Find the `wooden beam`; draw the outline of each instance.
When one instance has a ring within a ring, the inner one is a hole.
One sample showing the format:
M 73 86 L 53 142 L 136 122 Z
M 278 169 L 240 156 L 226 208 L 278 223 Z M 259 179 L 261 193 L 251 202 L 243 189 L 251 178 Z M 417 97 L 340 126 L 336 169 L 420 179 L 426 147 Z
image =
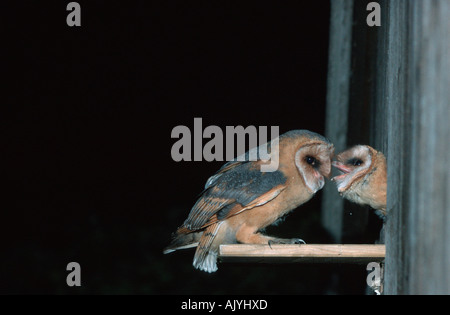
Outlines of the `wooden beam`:
M 388 178 L 386 238 L 387 256 L 385 267 L 385 294 L 450 294 L 450 232 L 450 170 L 447 159 L 450 155 L 450 103 L 450 0 L 422 1 L 385 0 L 380 3 L 382 16 L 386 16 L 388 23 L 380 28 L 381 52 L 379 58 L 381 84 L 377 85 L 381 109 L 386 108 L 385 114 L 388 122 L 386 130 L 388 147 L 387 154 Z M 383 130 L 383 126 L 377 128 Z
M 291 245 L 275 245 L 234 244 L 230 245 L 221 245 L 219 252 L 220 260 L 224 262 L 247 262 L 270 263 L 349 263 L 364 264 L 370 262 L 379 262 L 384 260 L 385 256 L 385 245 L 363 244 L 313 244 Z
M 344 0 L 342 1 L 331 1 L 330 37 L 329 44 L 329 54 L 327 88 L 327 99 L 325 136 L 333 143 L 337 152 L 347 149 L 348 118 L 350 93 L 351 71 L 351 64 L 353 12 L 354 0 Z M 342 242 L 343 226 L 344 201 L 337 191 L 335 185 L 325 185 L 322 194 L 322 208 L 321 218 L 322 224 L 332 237 L 334 242 Z

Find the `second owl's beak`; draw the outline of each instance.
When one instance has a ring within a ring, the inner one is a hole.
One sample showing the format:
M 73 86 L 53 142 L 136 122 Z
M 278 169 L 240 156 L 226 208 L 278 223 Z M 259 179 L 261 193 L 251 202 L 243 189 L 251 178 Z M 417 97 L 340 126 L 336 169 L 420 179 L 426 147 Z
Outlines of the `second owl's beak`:
M 346 165 L 341 162 L 335 161 L 332 162 L 332 166 L 333 166 L 339 170 L 345 173 L 349 173 L 353 170 L 351 168 L 346 166 Z
M 337 161 L 333 161 L 332 163 L 332 167 L 333 166 L 339 170 L 342 174 L 338 176 L 333 177 L 332 180 L 340 179 L 340 178 L 344 177 L 349 173 L 353 170 L 352 169 L 348 167 L 344 164 L 340 162 Z

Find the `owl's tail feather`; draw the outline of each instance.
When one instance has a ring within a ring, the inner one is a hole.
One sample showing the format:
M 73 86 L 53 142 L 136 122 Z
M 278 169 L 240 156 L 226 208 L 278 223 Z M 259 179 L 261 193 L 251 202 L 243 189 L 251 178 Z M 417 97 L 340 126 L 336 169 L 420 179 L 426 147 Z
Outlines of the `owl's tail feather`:
M 194 256 L 193 265 L 196 269 L 211 273 L 217 271 L 218 267 L 217 266 L 218 246 L 213 246 L 213 241 L 219 229 L 222 222 L 214 224 L 207 227 L 204 232 L 198 244 L 197 249 Z
M 164 247 L 163 253 L 166 254 L 173 252 L 177 250 L 190 248 L 195 247 L 199 244 L 199 241 L 203 233 L 203 231 L 199 231 L 201 232 L 194 232 L 187 234 L 180 234 L 176 233 L 173 239 L 169 245 L 165 248 Z

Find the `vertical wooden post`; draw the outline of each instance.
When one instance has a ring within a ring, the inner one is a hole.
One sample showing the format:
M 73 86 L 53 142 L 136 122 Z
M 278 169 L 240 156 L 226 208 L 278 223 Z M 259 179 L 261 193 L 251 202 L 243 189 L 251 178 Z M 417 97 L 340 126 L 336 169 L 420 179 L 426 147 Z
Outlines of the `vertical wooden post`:
M 388 222 L 386 230 L 386 260 L 385 289 L 386 294 L 450 294 L 450 168 L 448 164 L 450 153 L 450 34 L 450 2 L 446 0 L 434 0 L 432 1 L 392 1 L 387 4 L 390 24 L 387 36 L 388 60 L 386 70 L 386 102 L 388 109 L 388 166 L 389 170 L 388 185 Z
M 351 68 L 351 54 L 353 11 L 353 0 L 337 0 L 331 2 L 330 38 L 327 91 L 326 130 L 326 135 L 335 146 L 336 150 L 340 150 L 345 148 L 347 144 L 348 109 L 349 103 Z M 343 201 L 334 186 L 329 184 L 324 186 L 322 202 L 322 223 L 332 236 L 336 242 L 341 242 L 342 236 Z
M 386 294 L 405 293 L 403 285 L 406 273 L 400 271 L 403 267 L 407 269 L 408 260 L 404 245 L 407 241 L 407 236 L 404 230 L 405 218 L 410 207 L 407 190 L 410 173 L 409 159 L 411 152 L 410 138 L 412 125 L 410 107 L 407 103 L 408 91 L 407 79 L 409 30 L 408 21 L 410 3 L 406 1 L 381 1 L 382 14 L 386 23 L 382 24 L 378 45 L 378 56 L 377 60 L 378 68 L 378 89 L 377 98 L 384 110 L 383 114 L 386 118 L 387 122 L 386 132 L 379 137 L 387 137 L 388 185 L 388 216 L 386 224 L 386 245 L 387 249 L 384 290 Z

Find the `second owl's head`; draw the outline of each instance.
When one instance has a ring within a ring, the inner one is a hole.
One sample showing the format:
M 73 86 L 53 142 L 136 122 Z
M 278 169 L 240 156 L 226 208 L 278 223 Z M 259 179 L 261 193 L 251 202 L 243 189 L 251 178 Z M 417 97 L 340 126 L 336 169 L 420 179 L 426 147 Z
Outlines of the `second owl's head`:
M 356 145 L 341 153 L 336 156 L 336 161 L 331 164 L 341 172 L 341 174 L 332 178 L 332 179 L 336 184 L 339 192 L 342 193 L 351 187 L 351 185 L 363 177 L 369 170 L 372 163 L 372 159 L 376 151 L 371 147 L 367 145 Z

